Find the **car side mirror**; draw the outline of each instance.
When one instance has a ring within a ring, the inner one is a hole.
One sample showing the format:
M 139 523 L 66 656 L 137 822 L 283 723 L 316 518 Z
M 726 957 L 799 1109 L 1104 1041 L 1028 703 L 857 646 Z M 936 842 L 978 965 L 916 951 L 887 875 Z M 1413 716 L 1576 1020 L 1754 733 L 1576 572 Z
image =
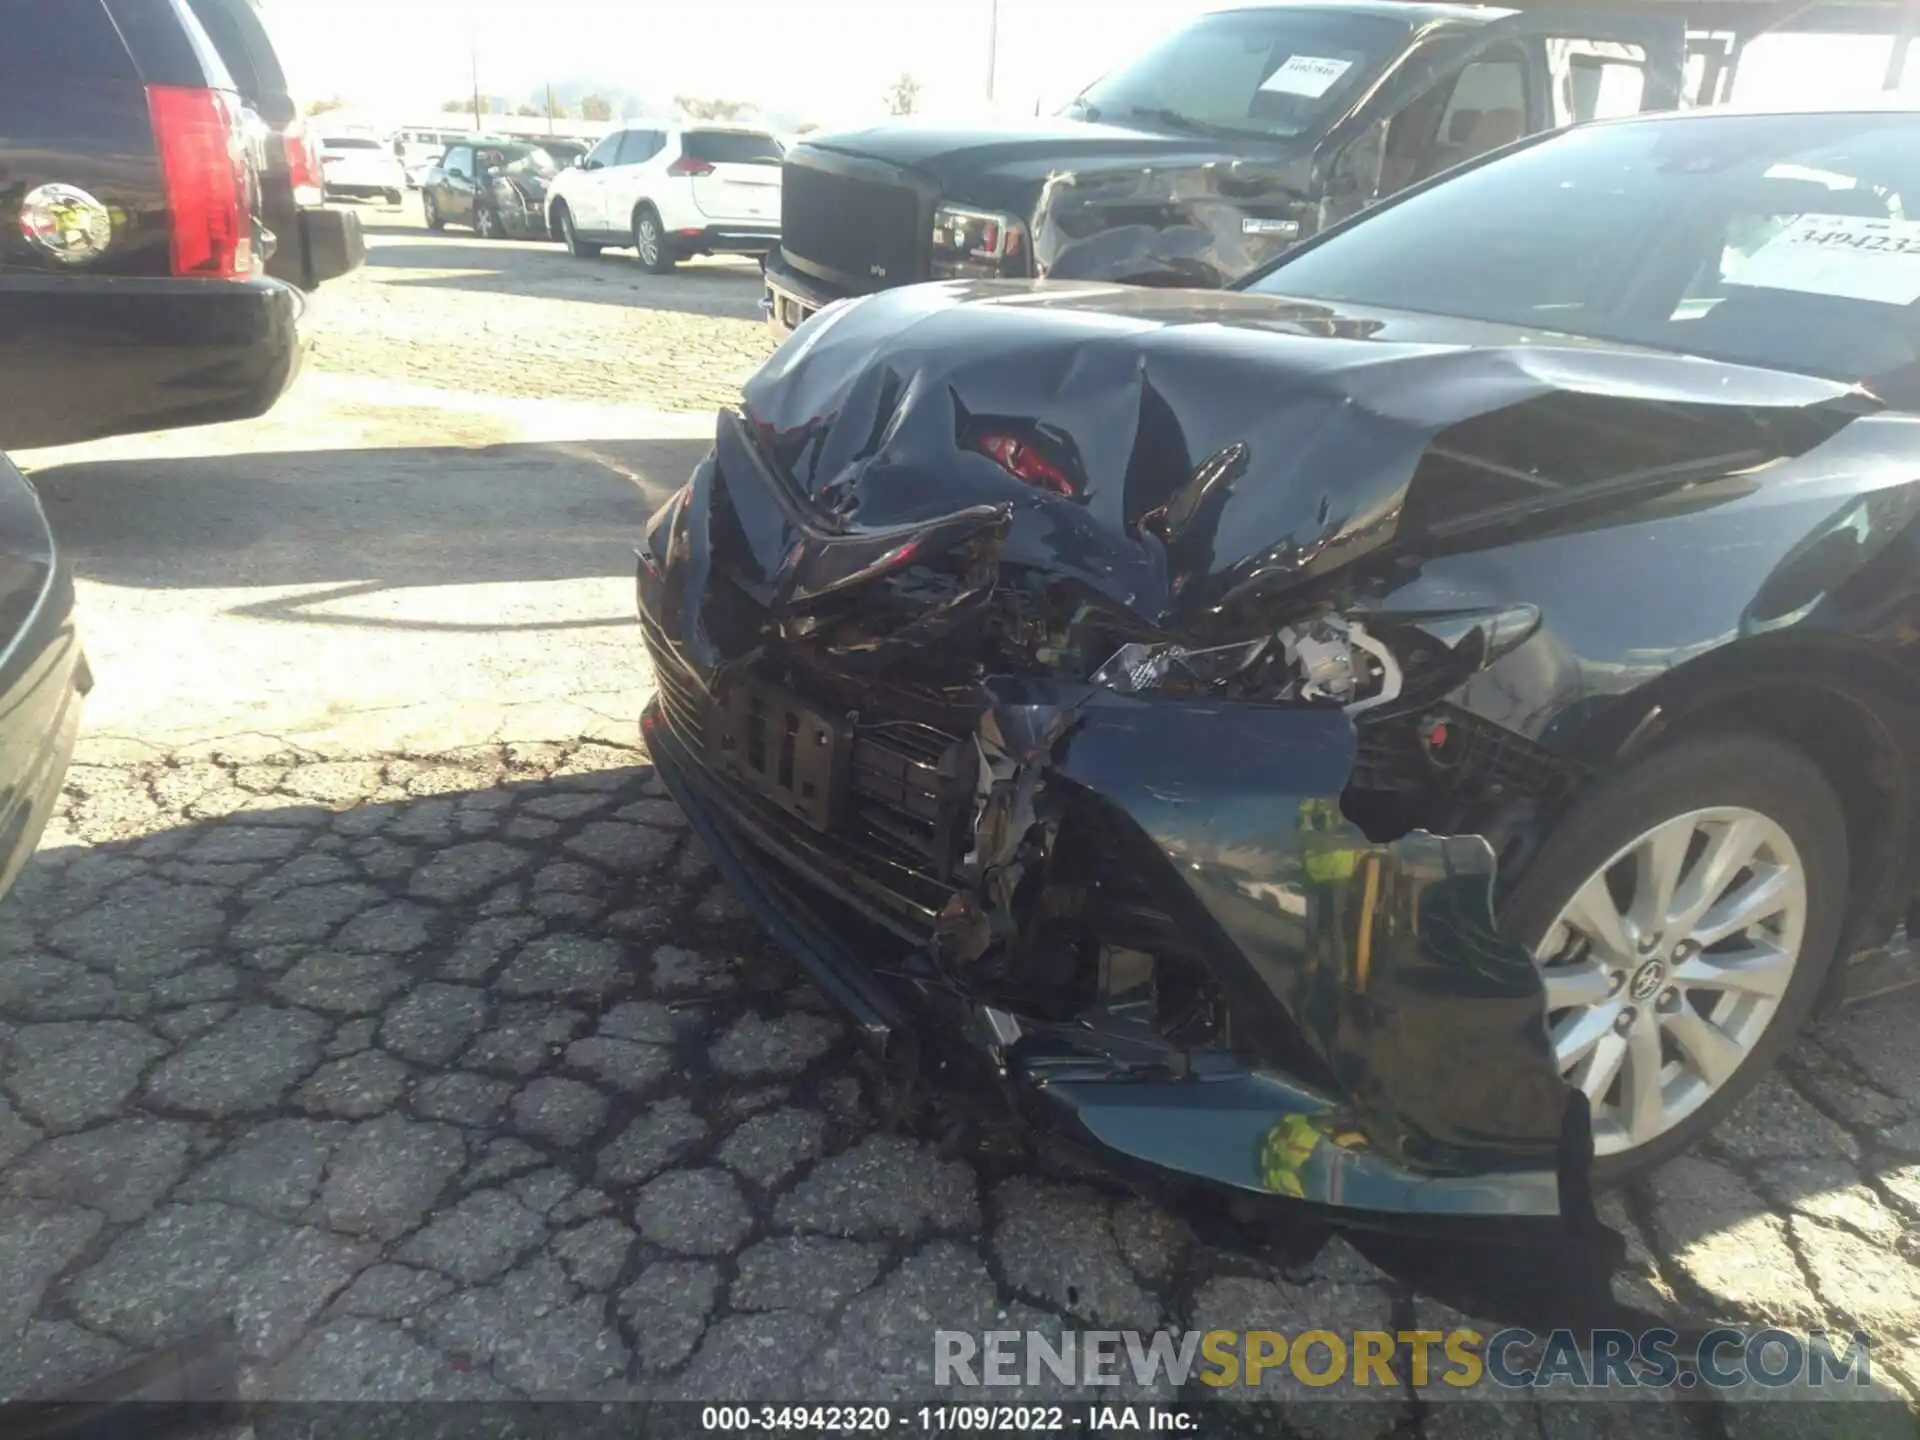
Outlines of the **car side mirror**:
M 577 167 L 587 171 L 595 170 L 601 168 L 601 162 L 589 157 L 576 161 Z
M 469 178 L 463 170 L 456 168 L 450 168 L 445 171 L 447 178 L 452 179 L 465 180 Z

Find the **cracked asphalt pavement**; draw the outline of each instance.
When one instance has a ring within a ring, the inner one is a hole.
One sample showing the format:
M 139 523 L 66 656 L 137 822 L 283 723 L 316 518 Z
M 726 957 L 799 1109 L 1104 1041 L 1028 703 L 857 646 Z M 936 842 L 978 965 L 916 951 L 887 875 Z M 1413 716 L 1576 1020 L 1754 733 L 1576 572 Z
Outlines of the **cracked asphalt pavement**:
M 287 415 L 50 458 L 55 514 L 82 573 L 82 617 L 103 687 L 54 828 L 0 915 L 0 1398 L 77 1394 L 133 1361 L 230 1335 L 246 1397 L 289 1399 L 932 1399 L 933 1330 L 1498 1327 L 1376 1267 L 1340 1238 L 1314 1250 L 1271 1221 L 1226 1228 L 1129 1194 L 1100 1175 L 911 1102 L 740 911 L 652 775 L 632 723 L 648 684 L 632 627 L 628 543 L 666 469 L 599 494 L 603 468 L 503 472 L 498 426 L 532 426 L 545 464 L 586 444 L 567 424 L 617 426 L 610 411 L 560 408 L 515 418 L 472 399 L 451 346 L 436 388 L 368 419 L 326 384 Z M 1903 995 L 1825 1024 L 1709 1143 L 1602 1207 L 1631 1247 L 1618 1298 L 1675 1324 L 1766 1323 L 1872 1333 L 1876 1389 L 1905 1403 L 1920 1384 L 1920 1002 Z M 1301 1433 L 1373 1436 L 1656 1434 L 1718 1439 L 1811 1433 L 1806 1405 L 1460 1409 L 1439 1386 L 1405 1386 L 1358 1406 L 1300 1405 L 1285 1422 Z M 239 609 L 279 590 L 277 567 L 351 580 L 356 552 L 329 524 L 352 513 L 369 545 L 407 522 L 407 545 L 377 554 L 399 588 L 418 559 L 441 591 L 404 600 L 388 629 Z M 512 615 L 512 595 L 564 553 L 569 596 L 549 615 Z M 441 543 L 493 561 L 477 581 L 441 555 L 415 484 L 462 517 Z M 407 287 L 383 273 L 376 261 L 335 302 L 404 306 Z M 499 266 L 577 284 L 547 251 L 498 247 Z M 266 453 L 273 466 L 200 495 L 204 467 Z M 85 497 L 86 480 L 154 507 L 131 519 Z M 497 289 L 430 290 L 485 317 Z M 371 459 L 339 434 L 370 422 L 387 437 Z M 199 665 L 197 685 L 143 689 L 170 665 Z M 425 624 L 414 605 L 466 616 L 466 630 Z M 200 522 L 235 526 L 227 551 L 193 534 Z M 1868 1433 L 1911 1434 L 1906 1403 Z M 193 646 L 253 666 L 225 678 Z M 1269 1398 L 1312 1398 L 1276 1371 Z

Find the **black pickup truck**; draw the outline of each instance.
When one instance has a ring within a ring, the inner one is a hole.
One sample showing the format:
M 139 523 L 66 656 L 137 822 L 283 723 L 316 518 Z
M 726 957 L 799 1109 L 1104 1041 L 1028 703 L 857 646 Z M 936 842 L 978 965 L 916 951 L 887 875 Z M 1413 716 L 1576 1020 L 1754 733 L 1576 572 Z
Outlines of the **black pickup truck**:
M 1531 11 L 1385 0 L 1331 0 L 1226 10 L 1204 15 L 1083 92 L 1061 116 L 1009 128 L 962 130 L 904 122 L 813 138 L 790 149 L 783 172 L 782 244 L 767 261 L 767 305 L 775 325 L 789 330 L 834 299 L 932 279 L 1049 277 L 1212 288 L 1238 279 L 1306 236 L 1413 183 L 1527 134 L 1594 118 L 1675 107 L 1682 92 L 1688 33 L 1681 15 Z
M 355 217 L 303 201 L 313 166 L 275 58 L 248 0 L 0 0 L 0 449 L 33 448 L 132 432 L 250 417 L 271 407 L 298 371 L 304 291 L 359 264 L 365 249 Z

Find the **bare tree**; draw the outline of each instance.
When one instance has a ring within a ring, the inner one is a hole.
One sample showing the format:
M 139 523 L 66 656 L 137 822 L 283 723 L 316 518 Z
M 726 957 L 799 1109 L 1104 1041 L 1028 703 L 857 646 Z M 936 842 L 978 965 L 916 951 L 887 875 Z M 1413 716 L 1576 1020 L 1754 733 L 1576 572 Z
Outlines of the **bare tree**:
M 581 118 L 591 121 L 610 121 L 613 117 L 613 107 L 607 99 L 597 94 L 591 94 L 584 97 L 580 103 Z
M 884 97 L 889 113 L 896 116 L 914 115 L 918 106 L 922 83 L 910 73 L 902 72 L 889 89 Z
M 682 95 L 675 98 L 676 107 L 691 120 L 723 121 L 737 119 L 753 108 L 746 102 L 723 99 L 713 99 Z

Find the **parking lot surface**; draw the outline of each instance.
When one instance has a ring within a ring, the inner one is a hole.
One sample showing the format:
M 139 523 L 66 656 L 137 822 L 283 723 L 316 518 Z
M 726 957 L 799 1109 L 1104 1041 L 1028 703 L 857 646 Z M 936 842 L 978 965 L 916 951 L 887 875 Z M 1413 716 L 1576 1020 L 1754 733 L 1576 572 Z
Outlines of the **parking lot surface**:
M 712 412 L 769 351 L 752 266 L 720 262 L 653 279 L 624 254 L 574 262 L 556 248 L 437 237 L 386 211 L 364 270 L 320 294 L 309 373 L 276 413 L 257 422 L 25 456 L 80 579 L 81 619 L 99 682 L 63 812 L 0 924 L 0 1397 L 60 1394 L 145 1355 L 230 1344 L 251 1397 L 931 1398 L 934 1330 L 1440 1328 L 1476 1318 L 1336 1239 L 1316 1252 L 1282 1220 L 1205 1226 L 923 1104 L 875 1067 L 731 901 L 649 771 L 633 722 L 649 687 L 632 622 L 632 537 L 702 451 Z M 1709 1143 L 1602 1208 L 1631 1245 L 1618 1299 L 1661 1320 L 1870 1331 L 1876 1391 L 1905 1402 L 1920 1384 L 1920 1005 L 1903 996 L 1829 1022 Z M 1288 1422 L 1308 1434 L 1813 1434 L 1806 1405 L 1670 1406 L 1635 1414 L 1522 1404 L 1463 1413 L 1436 1387 L 1404 1386 L 1357 1406 L 1302 1405 Z M 1255 1394 L 1324 1401 L 1279 1370 Z M 1911 1433 L 1901 1403 L 1871 1433 Z

